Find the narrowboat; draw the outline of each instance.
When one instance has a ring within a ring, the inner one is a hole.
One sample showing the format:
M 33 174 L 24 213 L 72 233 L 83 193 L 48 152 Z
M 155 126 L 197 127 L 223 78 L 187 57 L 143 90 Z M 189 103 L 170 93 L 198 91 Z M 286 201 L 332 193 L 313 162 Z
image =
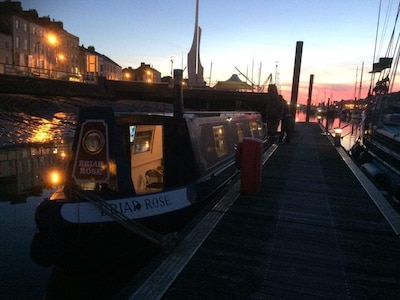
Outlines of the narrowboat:
M 71 161 L 68 167 L 65 185 L 40 203 L 35 212 L 35 219 L 41 240 L 46 236 L 56 240 L 58 244 L 76 240 L 77 236 L 85 238 L 102 228 L 114 232 L 124 230 L 146 241 L 166 247 L 175 242 L 176 237 L 174 233 L 180 229 L 222 188 L 239 172 L 235 162 L 236 147 L 246 137 L 261 140 L 264 148 L 268 145 L 267 131 L 260 114 L 256 112 L 229 111 L 223 112 L 198 111 L 177 113 L 133 113 L 115 112 L 111 107 L 87 107 L 80 110 L 73 144 Z

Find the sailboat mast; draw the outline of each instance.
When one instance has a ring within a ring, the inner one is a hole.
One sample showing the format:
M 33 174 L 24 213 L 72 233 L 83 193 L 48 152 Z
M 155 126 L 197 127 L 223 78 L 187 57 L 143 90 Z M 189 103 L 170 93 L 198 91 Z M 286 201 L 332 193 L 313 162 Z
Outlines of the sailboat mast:
M 358 73 L 358 67 L 357 65 L 356 72 L 356 77 L 354 89 L 354 99 L 357 100 L 357 93 L 356 95 L 357 87 Z
M 361 72 L 360 77 L 359 89 L 358 98 L 359 99 L 361 98 L 361 94 L 362 84 L 363 76 L 364 62 L 362 62 Z
M 378 36 L 379 27 L 381 10 L 381 5 L 382 1 L 380 0 L 379 5 L 378 13 L 378 17 L 376 31 L 375 41 L 373 57 L 372 64 L 373 65 L 375 61 L 376 52 Z M 368 93 L 369 95 L 372 94 L 372 87 L 374 83 L 375 72 L 371 72 L 371 77 L 370 82 L 369 93 Z

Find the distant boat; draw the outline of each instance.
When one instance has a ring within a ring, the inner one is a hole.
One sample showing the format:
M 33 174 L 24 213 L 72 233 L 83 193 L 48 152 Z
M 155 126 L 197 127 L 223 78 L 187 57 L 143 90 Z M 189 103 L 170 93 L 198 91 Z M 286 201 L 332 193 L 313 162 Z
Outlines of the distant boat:
M 81 109 L 73 146 L 73 156 L 67 172 L 67 178 L 65 186 L 46 199 L 37 207 L 35 215 L 38 231 L 34 244 L 41 240 L 46 246 L 39 259 L 37 251 L 33 254 L 39 262 L 45 258 L 46 264 L 57 263 L 57 259 L 68 255 L 53 249 L 70 249 L 78 238 L 84 240 L 106 228 L 114 237 L 118 232 L 127 231 L 140 240 L 146 240 L 161 246 L 174 242 L 175 237 L 172 233 L 183 227 L 196 213 L 200 208 L 207 204 L 218 191 L 227 184 L 238 171 L 235 161 L 236 147 L 246 137 L 258 140 L 266 149 L 268 142 L 266 130 L 259 113 L 234 111 L 220 112 L 185 112 L 180 118 L 170 113 L 116 113 L 109 107 L 89 107 Z

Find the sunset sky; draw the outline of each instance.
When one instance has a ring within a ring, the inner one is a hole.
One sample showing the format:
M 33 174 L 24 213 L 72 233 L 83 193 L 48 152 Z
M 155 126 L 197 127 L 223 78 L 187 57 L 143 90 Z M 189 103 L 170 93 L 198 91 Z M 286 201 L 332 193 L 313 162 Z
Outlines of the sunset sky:
M 204 71 L 204 79 L 213 86 L 217 81 L 225 81 L 233 74 L 238 74 L 237 68 L 256 83 L 264 84 L 269 74 L 277 78 L 278 87 L 286 100 L 290 100 L 296 42 L 304 41 L 300 80 L 299 103 L 306 103 L 310 74 L 315 75 L 312 102 L 317 103 L 329 99 L 337 100 L 358 98 L 362 66 L 364 61 L 364 67 L 361 98 L 366 97 L 370 84 L 370 71 L 372 67 L 379 6 L 379 0 L 282 0 L 278 1 L 262 0 L 200 0 L 199 9 L 199 24 L 202 29 L 200 56 Z M 81 46 L 95 46 L 96 51 L 107 56 L 124 68 L 130 66 L 136 69 L 142 61 L 160 71 L 163 77 L 171 74 L 171 56 L 174 60 L 172 68 L 185 68 L 187 63 L 187 54 L 191 46 L 194 32 L 195 0 L 137 0 L 133 1 L 125 0 L 104 1 L 94 0 L 21 0 L 23 9 L 37 9 L 39 16 L 48 16 L 64 23 L 64 29 L 79 37 Z M 385 35 L 380 32 L 377 57 L 385 55 L 398 3 L 394 3 L 389 7 L 390 0 L 382 0 L 381 23 L 384 23 L 388 7 L 391 12 Z

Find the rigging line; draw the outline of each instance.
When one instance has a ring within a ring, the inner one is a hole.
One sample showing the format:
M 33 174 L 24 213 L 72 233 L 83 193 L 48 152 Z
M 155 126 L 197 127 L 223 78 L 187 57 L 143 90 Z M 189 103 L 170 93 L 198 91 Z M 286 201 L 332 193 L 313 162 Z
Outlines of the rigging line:
M 386 35 L 386 31 L 388 26 L 389 18 L 392 6 L 393 6 L 393 0 L 391 0 L 388 5 L 386 10 L 385 19 L 381 34 L 379 45 L 378 55 L 379 57 L 379 53 L 381 53 L 384 42 L 385 37 Z M 376 57 L 375 58 L 376 60 Z
M 389 57 L 393 56 L 390 53 L 392 48 L 395 31 L 396 26 L 399 14 L 400 2 L 397 11 L 396 16 L 393 27 L 392 33 L 390 37 L 388 45 L 386 50 L 385 57 Z M 385 21 L 384 28 L 381 38 L 381 44 L 386 34 L 386 31 L 392 6 L 393 6 L 393 0 L 391 0 L 387 8 Z M 382 81 L 386 78 L 389 78 L 390 70 L 386 69 L 380 73 L 378 77 L 378 81 Z M 380 46 L 382 47 L 382 43 Z M 379 49 L 379 53 L 381 52 Z
M 396 78 L 397 70 L 400 57 L 400 50 L 398 44 L 399 46 L 400 33 L 399 33 L 396 44 L 396 49 L 395 53 L 394 62 L 392 63 L 391 74 L 390 91 L 389 89 L 390 94 L 393 90 L 394 83 Z
M 377 26 L 376 31 L 375 42 L 373 58 L 373 63 L 375 62 L 376 54 L 377 43 L 379 27 L 380 20 L 381 4 L 381 0 L 380 0 L 378 14 Z
M 400 7 L 400 1 L 399 3 L 394 24 L 391 36 L 389 42 L 388 48 L 386 53 L 386 57 L 390 57 L 390 51 L 392 47 L 394 37 L 397 23 L 399 15 Z
M 377 42 L 379 29 L 380 17 L 381 10 L 381 6 L 382 0 L 380 0 L 379 4 L 378 15 L 377 25 L 376 32 L 375 41 L 373 57 L 372 64 L 373 65 L 375 61 L 376 55 Z M 374 78 L 375 76 L 373 72 L 372 71 L 371 76 L 369 91 L 369 94 L 371 94 L 373 82 L 374 82 Z
M 393 50 L 393 54 L 392 65 L 390 69 L 389 68 L 389 73 L 388 75 L 390 79 L 389 86 L 389 92 L 392 92 L 396 76 L 397 69 L 399 61 L 399 45 L 400 33 L 398 33 L 398 34 L 395 46 Z M 396 17 L 395 26 L 393 27 L 396 27 L 397 22 L 400 10 L 400 0 L 399 3 Z M 393 38 L 395 30 L 395 28 L 393 29 L 392 38 Z

